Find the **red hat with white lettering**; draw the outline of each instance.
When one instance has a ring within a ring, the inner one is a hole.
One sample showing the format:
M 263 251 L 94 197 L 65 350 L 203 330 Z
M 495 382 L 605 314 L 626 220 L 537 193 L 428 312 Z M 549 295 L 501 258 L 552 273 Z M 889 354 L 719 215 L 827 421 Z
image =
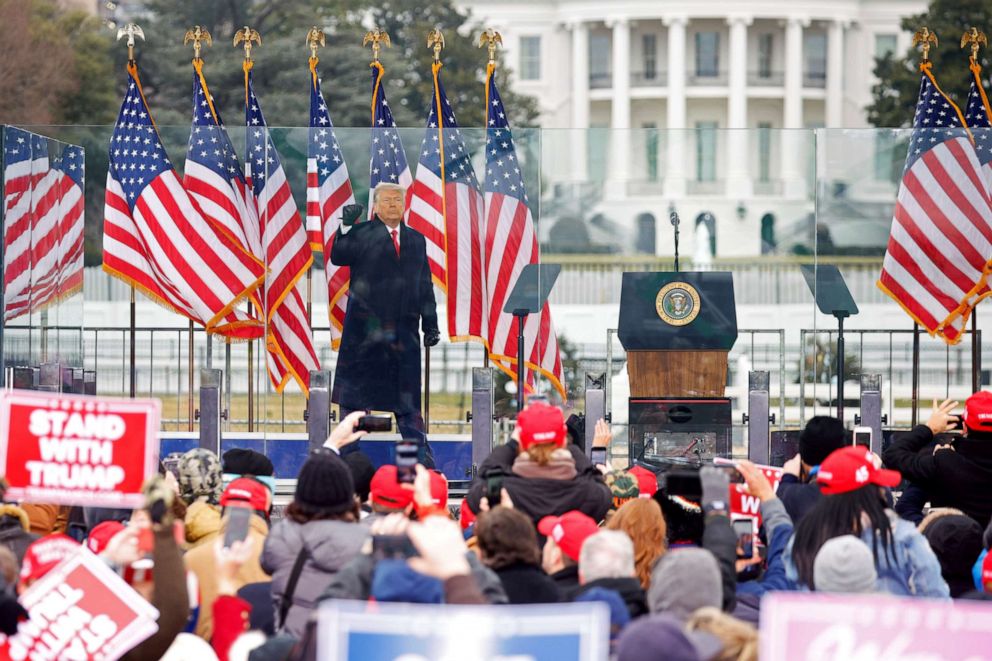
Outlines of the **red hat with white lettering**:
M 896 487 L 902 482 L 902 476 L 898 471 L 875 468 L 871 451 L 861 447 L 850 446 L 835 451 L 828 456 L 820 466 L 816 478 L 822 492 L 827 495 L 832 495 L 850 492 L 869 484 L 886 487 Z
M 220 497 L 219 503 L 222 507 L 247 505 L 250 509 L 265 513 L 269 511 L 271 495 L 267 486 L 261 482 L 252 478 L 242 477 L 234 480 L 229 484 Z
M 560 516 L 547 516 L 541 519 L 538 525 L 538 530 L 541 534 L 554 540 L 565 555 L 577 562 L 583 544 L 588 537 L 600 531 L 594 519 L 576 510 L 572 510 Z
M 992 432 L 992 392 L 984 391 L 979 391 L 968 398 L 965 403 L 965 408 L 963 418 L 964 425 L 968 430 L 982 432 Z
M 557 407 L 538 402 L 527 407 L 518 414 L 517 423 L 521 448 L 526 450 L 535 445 L 554 443 L 559 447 L 565 447 L 567 435 L 567 430 L 562 411 Z
M 646 468 L 639 466 L 632 466 L 627 472 L 634 476 L 638 483 L 639 489 L 639 498 L 651 498 L 658 491 L 658 483 L 656 474 Z
M 80 544 L 65 534 L 55 533 L 36 540 L 27 547 L 22 562 L 19 579 L 24 587 L 40 579 L 60 563 L 65 558 L 79 551 Z
M 91 530 L 85 542 L 85 546 L 95 554 L 101 554 L 107 547 L 111 539 L 120 532 L 124 530 L 125 526 L 119 521 L 108 520 L 100 523 Z

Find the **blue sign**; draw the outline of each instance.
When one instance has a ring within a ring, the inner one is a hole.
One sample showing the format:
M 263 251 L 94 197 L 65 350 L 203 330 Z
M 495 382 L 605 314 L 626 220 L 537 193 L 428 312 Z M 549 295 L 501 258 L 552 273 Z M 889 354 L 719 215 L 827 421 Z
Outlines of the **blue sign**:
M 600 661 L 609 657 L 609 612 L 605 604 L 597 602 L 545 605 L 476 606 L 396 604 L 342 601 L 327 601 L 318 610 L 318 639 L 317 658 L 341 661 L 453 661 L 465 659 L 476 661 Z

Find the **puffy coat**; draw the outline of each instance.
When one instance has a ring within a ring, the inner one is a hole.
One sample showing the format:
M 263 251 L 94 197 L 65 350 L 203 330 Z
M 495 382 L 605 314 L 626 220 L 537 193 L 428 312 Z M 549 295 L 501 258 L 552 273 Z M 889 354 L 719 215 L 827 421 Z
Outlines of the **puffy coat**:
M 200 500 L 193 503 L 188 507 L 185 518 L 185 531 L 188 548 L 191 549 L 214 540 L 221 532 L 222 526 L 220 508 L 205 501 Z
M 575 462 L 576 476 L 569 480 L 520 476 L 513 473 L 513 465 L 518 453 L 516 442 L 512 441 L 495 449 L 482 463 L 476 480 L 471 487 L 466 500 L 472 512 L 479 513 L 481 498 L 486 495 L 488 477 L 503 475 L 503 487 L 507 489 L 515 508 L 530 516 L 535 523 L 547 515 L 560 515 L 572 510 L 580 511 L 597 521 L 601 521 L 612 504 L 612 494 L 602 475 L 582 452 L 574 446 L 567 446 Z
M 272 576 L 272 594 L 274 610 L 277 617 L 292 569 L 301 550 L 306 550 L 307 556 L 294 591 L 285 622 L 281 624 L 280 632 L 299 637 L 303 634 L 307 620 L 318 600 L 337 572 L 358 554 L 369 535 L 368 528 L 359 524 L 333 520 L 320 520 L 302 524 L 284 518 L 274 525 L 266 539 L 260 560 L 261 568 Z

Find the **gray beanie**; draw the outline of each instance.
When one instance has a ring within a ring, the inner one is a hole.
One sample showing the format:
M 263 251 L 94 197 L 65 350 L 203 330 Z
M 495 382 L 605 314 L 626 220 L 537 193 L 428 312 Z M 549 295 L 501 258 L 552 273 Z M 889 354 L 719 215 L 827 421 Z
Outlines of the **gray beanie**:
M 674 550 L 662 556 L 653 570 L 648 595 L 650 613 L 666 613 L 685 623 L 697 609 L 709 606 L 722 608 L 722 584 L 720 572 L 716 559 L 710 551 L 698 548 L 684 548 Z
M 874 592 L 876 588 L 877 575 L 873 553 L 862 540 L 852 535 L 844 535 L 826 541 L 816 555 L 814 561 L 814 583 L 816 591 L 839 593 L 867 593 Z

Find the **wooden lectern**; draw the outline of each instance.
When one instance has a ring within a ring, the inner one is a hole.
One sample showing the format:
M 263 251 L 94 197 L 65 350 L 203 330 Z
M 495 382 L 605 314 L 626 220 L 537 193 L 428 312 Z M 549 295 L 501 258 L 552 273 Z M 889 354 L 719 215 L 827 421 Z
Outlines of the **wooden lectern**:
M 737 338 L 737 326 L 732 274 L 728 272 L 658 272 L 654 273 L 623 273 L 618 336 L 627 352 L 631 397 L 723 397 L 727 380 L 728 354 Z
M 618 335 L 626 351 L 630 390 L 629 411 L 631 459 L 636 460 L 645 455 L 683 456 L 686 447 L 703 456 L 728 455 L 731 443 L 730 400 L 725 398 L 729 352 L 738 337 L 732 274 L 728 272 L 656 272 L 623 274 Z

